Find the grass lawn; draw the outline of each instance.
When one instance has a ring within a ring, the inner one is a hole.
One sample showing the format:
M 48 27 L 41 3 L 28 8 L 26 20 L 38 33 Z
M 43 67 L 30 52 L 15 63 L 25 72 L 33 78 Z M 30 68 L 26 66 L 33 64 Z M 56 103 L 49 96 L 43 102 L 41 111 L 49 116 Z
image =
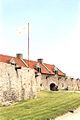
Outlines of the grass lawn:
M 35 99 L 28 100 L 19 102 L 10 106 L 6 107 L 0 107 L 0 120 L 47 120 L 47 118 L 55 118 L 55 117 L 65 113 L 65 112 L 69 112 L 67 111 L 72 110 L 78 107 L 79 105 L 80 107 L 80 93 L 70 92 L 62 91 L 64 92 L 55 91 L 57 92 L 52 91 L 54 92 L 44 91 L 42 91 L 38 93 L 38 97 Z

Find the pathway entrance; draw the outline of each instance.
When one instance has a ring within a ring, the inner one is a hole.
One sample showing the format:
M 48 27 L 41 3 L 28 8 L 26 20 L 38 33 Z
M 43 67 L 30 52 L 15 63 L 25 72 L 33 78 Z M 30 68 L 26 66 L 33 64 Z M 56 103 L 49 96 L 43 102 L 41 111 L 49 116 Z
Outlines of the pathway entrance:
M 55 91 L 59 90 L 58 89 L 58 86 L 56 84 L 52 83 L 50 85 L 50 90 Z

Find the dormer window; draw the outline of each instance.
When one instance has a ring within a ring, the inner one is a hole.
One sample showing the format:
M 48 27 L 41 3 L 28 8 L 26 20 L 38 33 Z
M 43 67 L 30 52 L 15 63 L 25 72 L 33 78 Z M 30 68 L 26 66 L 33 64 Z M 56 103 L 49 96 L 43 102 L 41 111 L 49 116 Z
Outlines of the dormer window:
M 35 66 L 35 68 L 40 74 L 41 72 L 41 67 L 38 62 Z
M 54 73 L 57 74 L 58 74 L 58 69 L 55 65 L 54 69 Z

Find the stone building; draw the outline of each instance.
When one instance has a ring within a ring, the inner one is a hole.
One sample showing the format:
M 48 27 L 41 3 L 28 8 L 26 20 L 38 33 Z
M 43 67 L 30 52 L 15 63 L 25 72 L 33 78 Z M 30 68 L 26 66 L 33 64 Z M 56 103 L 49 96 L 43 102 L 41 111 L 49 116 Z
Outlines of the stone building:
M 16 57 L 4 55 L 0 55 L 0 100 L 1 102 L 8 101 L 14 101 L 31 98 L 31 97 L 35 97 L 37 93 L 37 91 L 42 90 L 56 90 L 60 89 L 69 90 L 80 90 L 80 80 L 78 79 L 70 78 L 68 77 L 60 70 L 54 65 L 44 63 L 43 60 L 44 59 L 39 59 L 36 61 L 29 60 L 23 59 L 23 58 L 22 54 L 17 54 Z

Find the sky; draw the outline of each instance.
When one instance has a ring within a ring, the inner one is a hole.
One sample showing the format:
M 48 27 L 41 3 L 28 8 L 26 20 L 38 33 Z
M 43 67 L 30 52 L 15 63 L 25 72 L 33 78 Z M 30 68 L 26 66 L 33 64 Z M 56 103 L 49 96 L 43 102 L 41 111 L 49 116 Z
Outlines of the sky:
M 15 56 L 17 52 L 18 53 L 22 53 L 25 59 L 29 58 L 28 57 L 28 46 L 28 23 L 29 21 L 30 41 L 30 59 L 32 60 L 36 60 L 39 58 L 43 58 L 44 63 L 48 63 L 56 65 L 57 67 L 69 76 L 76 78 L 80 78 L 80 53 L 79 55 L 80 47 L 80 0 L 0 0 L 0 54 Z

